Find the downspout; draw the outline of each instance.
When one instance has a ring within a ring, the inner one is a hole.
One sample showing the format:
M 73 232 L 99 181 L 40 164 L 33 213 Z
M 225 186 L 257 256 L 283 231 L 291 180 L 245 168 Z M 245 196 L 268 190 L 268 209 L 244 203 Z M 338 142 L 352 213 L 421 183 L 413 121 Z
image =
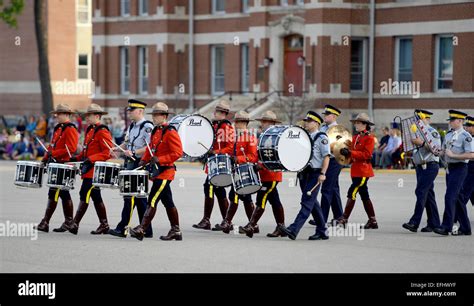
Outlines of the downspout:
M 188 109 L 189 113 L 193 113 L 194 109 L 194 19 L 193 21 L 194 13 L 194 0 L 189 0 L 188 2 L 189 12 L 188 10 L 189 17 L 188 24 L 189 40 L 188 45 L 189 43 L 189 61 L 188 59 L 189 67 L 189 83 L 188 87 L 189 97 L 189 104 Z
M 369 60 L 368 83 L 368 112 L 370 117 L 374 120 L 373 97 L 374 73 L 374 58 L 375 24 L 375 0 L 371 0 L 370 5 L 370 24 L 369 47 Z

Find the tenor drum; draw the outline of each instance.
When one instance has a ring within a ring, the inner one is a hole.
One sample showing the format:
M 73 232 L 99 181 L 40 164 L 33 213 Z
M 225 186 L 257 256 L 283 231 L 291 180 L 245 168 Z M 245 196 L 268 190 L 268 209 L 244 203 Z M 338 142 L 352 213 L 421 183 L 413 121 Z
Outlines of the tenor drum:
M 32 188 L 42 188 L 42 180 L 44 169 L 41 162 L 29 161 L 18 161 L 16 167 L 16 172 L 15 177 L 14 184 L 18 186 Z
M 149 172 L 145 170 L 123 170 L 119 172 L 119 185 L 120 195 L 125 196 L 134 196 L 140 198 L 144 198 L 148 196 L 148 186 Z
M 244 195 L 251 194 L 255 193 L 260 190 L 262 186 L 258 172 L 256 169 L 256 165 L 252 163 L 246 163 L 240 164 L 235 166 L 233 176 L 233 185 L 236 193 L 240 195 Z
M 230 156 L 227 154 L 217 154 L 209 157 L 207 165 L 208 165 L 208 178 L 212 185 L 219 187 L 224 187 L 232 185 L 232 164 Z
M 266 168 L 272 170 L 276 170 L 298 172 L 305 168 L 309 162 L 312 154 L 312 144 L 310 136 L 303 128 L 296 126 L 273 126 L 264 131 L 260 136 L 258 146 L 259 159 Z
M 169 124 L 175 127 L 178 132 L 182 143 L 183 151 L 187 156 L 198 158 L 204 156 L 212 146 L 214 138 L 214 130 L 210 121 L 206 118 L 200 115 L 194 114 L 196 115 L 177 115 L 170 120 Z

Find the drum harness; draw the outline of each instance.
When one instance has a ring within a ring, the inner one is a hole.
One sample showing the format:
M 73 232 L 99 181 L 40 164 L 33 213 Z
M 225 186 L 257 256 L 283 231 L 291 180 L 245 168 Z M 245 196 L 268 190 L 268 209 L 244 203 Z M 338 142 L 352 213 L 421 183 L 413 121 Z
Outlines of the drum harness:
M 314 144 L 318 139 L 318 138 L 322 136 L 326 136 L 328 135 L 324 132 L 319 132 L 313 137 L 315 138 L 310 137 L 311 141 L 311 151 L 313 151 Z M 295 186 L 299 185 L 298 184 L 298 181 L 304 171 L 305 172 L 308 168 L 312 168 L 310 167 L 310 163 L 308 163 L 308 164 L 302 171 L 298 172 L 297 177 L 297 178 Z M 311 157 L 312 159 L 312 154 Z
M 217 137 L 217 133 L 221 128 L 224 123 L 231 125 L 232 124 L 229 120 L 225 119 L 222 120 L 213 122 L 213 127 L 215 123 L 217 123 L 217 127 L 214 132 L 215 132 L 214 139 L 215 141 Z M 207 162 L 207 160 L 209 156 L 209 154 L 207 154 L 201 159 L 204 161 L 203 164 L 203 170 L 205 169 Z
M 94 128 L 94 132 L 92 137 L 90 141 L 85 144 L 83 150 L 84 154 L 83 155 L 84 157 L 87 156 L 87 151 L 89 146 L 94 140 L 96 134 L 99 130 L 104 129 L 105 129 L 110 132 L 107 126 L 102 124 L 99 125 L 95 127 L 93 125 L 89 125 L 86 131 L 86 136 L 92 128 Z M 85 174 L 92 168 L 93 164 L 94 163 L 84 163 L 82 164 L 81 173 L 84 174 Z
M 51 145 L 52 148 L 56 148 L 55 147 L 57 143 L 61 138 L 64 131 L 67 127 L 72 127 L 76 129 L 77 132 L 77 128 L 74 123 L 70 122 L 66 123 L 63 123 L 59 124 L 55 127 L 53 131 L 53 135 L 60 127 L 61 131 L 61 132 L 57 140 L 53 143 Z M 48 149 L 49 156 L 49 158 L 53 160 L 53 161 L 57 161 L 52 157 L 52 153 L 51 151 L 50 153 Z
M 152 150 L 153 153 L 157 152 L 158 150 L 159 145 L 163 142 L 163 140 L 165 133 L 169 130 L 173 130 L 177 131 L 175 127 L 171 125 L 167 125 L 164 127 L 162 127 L 163 131 L 160 140 Z M 158 170 L 153 170 L 149 172 L 151 172 L 153 177 L 155 177 L 162 173 L 164 171 L 168 169 L 175 168 L 173 169 L 177 170 L 176 166 L 174 163 L 173 166 L 164 166 L 158 165 Z M 154 135 L 160 127 L 159 126 L 155 126 L 151 134 L 151 139 L 152 139 Z M 153 158 L 153 156 L 150 157 Z

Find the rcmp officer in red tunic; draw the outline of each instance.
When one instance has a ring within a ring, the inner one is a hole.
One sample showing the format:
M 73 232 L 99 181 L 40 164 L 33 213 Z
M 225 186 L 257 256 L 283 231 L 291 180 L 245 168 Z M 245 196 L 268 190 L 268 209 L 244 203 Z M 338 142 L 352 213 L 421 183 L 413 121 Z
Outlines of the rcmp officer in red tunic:
M 258 162 L 257 146 L 257 138 L 249 132 L 247 128 L 250 118 L 248 113 L 244 111 L 238 111 L 235 116 L 235 126 L 238 135 L 236 141 L 233 145 L 233 154 L 235 164 L 254 163 L 254 164 Z M 219 226 L 221 227 L 223 232 L 228 234 L 233 228 L 232 220 L 237 210 L 239 199 L 243 201 L 246 213 L 249 220 L 250 220 L 255 207 L 250 194 L 244 195 L 237 195 L 233 186 L 232 185 L 229 195 L 230 204 L 225 217 Z M 256 223 L 253 227 L 253 232 L 258 233 L 259 231 L 258 226 Z
M 214 119 L 212 123 L 215 131 L 215 137 L 212 148 L 209 154 L 227 154 L 232 155 L 234 146 L 234 129 L 230 121 L 226 119 L 226 118 L 230 111 L 230 105 L 228 101 L 224 100 L 220 100 L 216 106 L 214 113 Z M 210 219 L 214 204 L 214 194 L 217 198 L 222 218 L 225 218 L 229 203 L 227 199 L 225 187 L 216 187 L 212 185 L 207 177 L 204 183 L 204 215 L 202 219 L 198 224 L 194 224 L 193 227 L 199 229 L 210 230 L 211 226 Z M 213 229 L 214 230 L 219 231 L 223 229 L 217 223 Z M 205 171 L 207 175 L 208 170 L 206 165 Z
M 374 176 L 371 160 L 374 147 L 374 137 L 370 132 L 370 126 L 374 125 L 371 121 L 368 115 L 364 113 L 359 113 L 355 119 L 351 120 L 357 132 L 352 138 L 352 142 L 348 140 L 347 142 L 350 148 L 341 148 L 340 154 L 351 159 L 351 172 L 352 184 L 348 190 L 347 201 L 343 215 L 338 219 L 337 223 L 345 226 L 356 202 L 357 193 L 360 194 L 365 210 L 369 218 L 368 223 L 363 227 L 366 229 L 377 229 L 378 227 L 372 202 L 369 195 L 367 184 L 369 178 Z
M 158 102 L 153 106 L 152 115 L 155 126 L 152 132 L 151 137 L 150 149 L 145 152 L 140 162 L 140 166 L 150 163 L 149 169 L 150 173 L 150 177 L 153 182 L 147 203 L 147 208 L 143 218 L 141 224 L 131 230 L 131 236 L 141 240 L 144 238 L 145 231 L 150 224 L 156 212 L 156 204 L 161 200 L 166 209 L 167 216 L 170 222 L 171 228 L 167 235 L 159 237 L 162 240 L 182 240 L 182 234 L 180 230 L 178 212 L 174 204 L 170 185 L 175 176 L 175 167 L 174 163 L 182 156 L 183 152 L 181 140 L 177 130 L 166 122 L 170 113 L 166 104 L 162 102 Z
M 258 229 L 257 224 L 264 212 L 267 201 L 271 204 L 273 213 L 277 226 L 273 233 L 268 233 L 266 237 L 284 237 L 287 235 L 278 229 L 278 226 L 284 225 L 284 210 L 279 195 L 277 186 L 282 180 L 282 171 L 274 171 L 266 169 L 260 162 L 258 165 L 262 188 L 257 192 L 256 205 L 249 222 L 245 227 L 239 227 L 239 232 L 243 231 L 248 237 L 252 238 L 256 228 Z M 261 122 L 261 130 L 264 131 L 272 126 L 282 122 L 277 119 L 276 114 L 272 111 L 266 111 L 261 118 L 255 119 Z
M 79 135 L 76 126 L 70 122 L 70 116 L 73 112 L 69 105 L 65 104 L 60 104 L 50 113 L 56 116 L 58 123 L 55 127 L 53 135 L 42 162 L 46 164 L 51 162 L 58 163 L 68 162 L 70 158 L 69 153 L 75 152 L 77 148 Z M 61 227 L 54 229 L 55 232 L 64 232 L 68 230 L 73 217 L 73 203 L 69 191 L 51 187 L 48 193 L 48 202 L 44 218 L 36 228 L 40 231 L 47 232 L 49 231 L 49 221 L 56 208 L 59 197 L 62 199 L 63 209 L 65 220 L 61 226 Z
M 107 113 L 98 105 L 93 103 L 88 108 L 84 115 L 88 125 L 83 144 L 83 149 L 79 155 L 71 157 L 71 161 L 83 161 L 81 168 L 81 176 L 83 180 L 80 192 L 80 202 L 69 231 L 74 234 L 78 233 L 79 224 L 88 208 L 90 199 L 92 198 L 97 215 L 99 219 L 100 225 L 95 231 L 91 231 L 91 234 L 107 234 L 109 227 L 107 220 L 106 209 L 101 195 L 100 188 L 92 186 L 92 181 L 94 169 L 94 163 L 98 161 L 106 161 L 111 157 L 112 137 L 107 126 L 100 123 L 101 116 Z

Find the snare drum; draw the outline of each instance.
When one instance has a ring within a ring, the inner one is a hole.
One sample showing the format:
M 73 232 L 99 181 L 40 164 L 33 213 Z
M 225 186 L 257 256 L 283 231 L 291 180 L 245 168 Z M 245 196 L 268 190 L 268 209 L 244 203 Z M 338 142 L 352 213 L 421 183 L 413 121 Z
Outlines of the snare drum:
M 98 187 L 111 188 L 115 189 L 119 187 L 119 180 L 118 176 L 121 169 L 121 165 L 116 163 L 106 162 L 101 162 L 99 161 L 94 163 L 94 172 L 92 182 L 93 185 Z
M 230 156 L 227 154 L 217 154 L 209 157 L 207 165 L 208 165 L 208 178 L 212 185 L 219 187 L 224 187 L 232 185 L 232 164 Z
M 184 153 L 189 156 L 198 158 L 203 156 L 211 149 L 214 138 L 214 130 L 210 120 L 200 115 L 197 114 L 193 115 L 178 115 L 172 118 L 169 122 L 169 124 L 175 127 L 180 137 Z
M 47 186 L 55 188 L 58 188 L 62 190 L 69 190 L 74 189 L 75 177 L 78 173 L 78 169 L 73 165 L 68 164 L 50 163 L 48 166 L 47 171 L 48 177 L 47 182 Z
M 42 180 L 44 169 L 41 162 L 27 161 L 18 161 L 16 167 L 16 171 L 14 184 L 18 186 L 26 187 L 31 188 L 42 188 Z
M 297 172 L 303 170 L 310 160 L 312 155 L 312 144 L 310 136 L 303 128 L 296 126 L 283 126 L 274 126 L 269 128 L 262 133 L 259 139 L 258 149 L 259 159 L 266 168 L 271 170 L 292 171 Z
M 240 164 L 235 166 L 233 176 L 233 185 L 236 193 L 240 195 L 244 195 L 251 194 L 255 193 L 260 190 L 262 186 L 258 172 L 256 169 L 256 165 L 252 163 L 246 163 Z
M 125 196 L 134 196 L 138 198 L 144 198 L 148 196 L 148 186 L 149 172 L 145 170 L 121 170 L 119 173 L 119 185 L 120 195 Z

